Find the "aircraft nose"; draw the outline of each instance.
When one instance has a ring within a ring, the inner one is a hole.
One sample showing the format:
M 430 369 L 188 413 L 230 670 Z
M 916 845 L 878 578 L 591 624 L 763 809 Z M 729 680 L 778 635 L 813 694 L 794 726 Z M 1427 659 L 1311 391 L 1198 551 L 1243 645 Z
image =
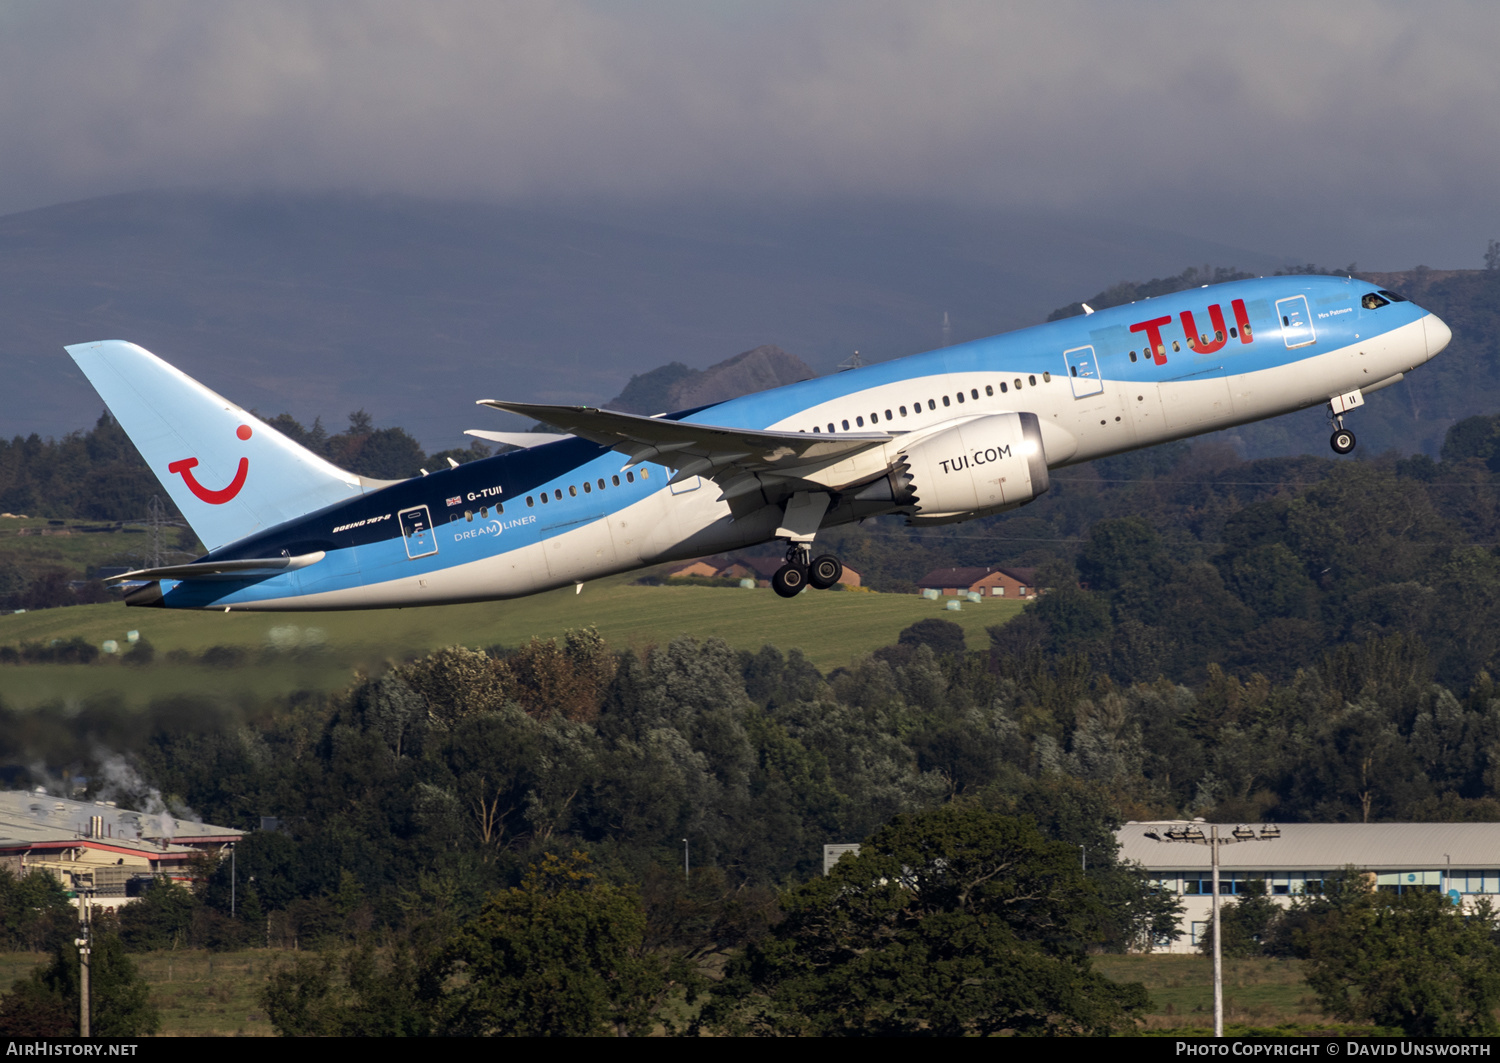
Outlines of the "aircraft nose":
M 1452 332 L 1448 325 L 1436 315 L 1430 313 L 1423 320 L 1427 351 L 1427 358 L 1432 358 L 1448 346 L 1452 338 Z

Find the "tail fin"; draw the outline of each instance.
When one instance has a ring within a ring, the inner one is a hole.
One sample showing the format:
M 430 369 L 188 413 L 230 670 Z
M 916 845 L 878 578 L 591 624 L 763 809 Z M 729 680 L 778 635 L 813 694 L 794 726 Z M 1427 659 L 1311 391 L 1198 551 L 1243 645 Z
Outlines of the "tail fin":
M 324 460 L 139 346 L 123 341 L 111 340 L 68 346 L 68 352 L 93 385 L 194 530 L 210 550 L 383 485 L 382 481 L 367 481 Z

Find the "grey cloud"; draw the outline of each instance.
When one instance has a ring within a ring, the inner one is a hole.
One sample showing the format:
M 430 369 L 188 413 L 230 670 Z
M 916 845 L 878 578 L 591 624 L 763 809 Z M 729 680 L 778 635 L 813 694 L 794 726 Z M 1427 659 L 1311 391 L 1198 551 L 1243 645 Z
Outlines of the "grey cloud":
M 1223 240 L 1368 265 L 1411 265 L 1385 257 L 1426 254 L 1436 264 L 1476 264 L 1490 221 L 1500 143 L 1500 67 L 1492 61 L 1500 9 L 1488 4 L 876 3 L 608 4 L 592 3 L 256 4 L 138 3 L 10 6 L 0 18 L 0 208 L 17 209 L 89 194 L 168 184 L 331 186 L 490 198 L 902 196 L 1023 209 L 1038 207 L 1116 215 Z

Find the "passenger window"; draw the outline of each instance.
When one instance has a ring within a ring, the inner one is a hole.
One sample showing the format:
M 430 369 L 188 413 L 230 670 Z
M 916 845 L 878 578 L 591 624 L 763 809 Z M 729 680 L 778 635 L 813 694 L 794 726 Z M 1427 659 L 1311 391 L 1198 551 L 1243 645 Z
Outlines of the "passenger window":
M 576 497 L 578 492 L 575 485 L 570 485 L 568 490 L 570 497 Z
M 467 522 L 472 522 L 474 518 L 473 512 L 469 510 L 464 510 L 464 517 Z
M 540 499 L 543 504 L 549 503 L 550 499 L 547 493 L 544 492 L 540 494 Z
M 1236 327 L 1230 327 L 1230 334 L 1231 338 L 1237 338 L 1238 334 Z
M 893 419 L 891 411 L 888 408 L 885 412 L 885 416 L 887 421 Z
M 991 385 L 986 385 L 985 391 L 986 397 L 993 397 L 994 393 L 993 386 Z
M 856 427 L 863 427 L 865 422 L 862 416 L 857 416 L 856 421 Z
M 813 434 L 821 434 L 818 426 L 814 426 L 812 430 Z
M 1365 310 L 1374 310 L 1390 304 L 1378 294 L 1372 292 L 1365 295 L 1362 300 L 1362 305 Z
M 606 486 L 605 480 L 602 477 L 597 480 L 598 489 L 604 490 Z
M 1022 382 L 1020 378 L 1015 378 L 1014 382 L 1014 386 L 1016 390 L 1020 390 L 1022 387 Z
M 1222 342 L 1225 338 L 1222 330 L 1215 330 L 1215 342 Z
M 634 483 L 635 481 L 634 472 L 627 472 L 626 477 L 628 483 Z
M 556 489 L 554 492 L 554 500 L 561 501 L 562 497 L 562 493 L 561 489 Z
M 946 394 L 942 397 L 942 402 L 944 407 L 948 407 L 952 405 L 949 398 Z
M 641 479 L 649 479 L 649 470 L 643 467 L 640 471 Z
M 979 399 L 979 394 L 977 388 L 971 390 L 971 397 L 975 400 Z
M 612 484 L 617 487 L 620 486 L 620 477 L 616 474 L 612 476 Z
M 530 508 L 534 508 L 534 500 L 533 496 L 527 495 L 526 500 L 527 506 Z
M 1007 393 L 1009 389 L 1007 384 L 1004 382 L 1000 382 L 1000 390 L 1002 394 Z
M 503 503 L 497 505 L 495 509 L 496 516 L 502 515 L 504 511 Z
M 843 430 L 848 431 L 850 427 L 849 423 L 847 419 L 841 421 L 841 423 Z
M 1180 353 L 1180 346 L 1177 340 L 1172 341 L 1172 346 L 1174 353 Z
M 835 431 L 835 425 L 832 423 L 828 423 L 827 428 L 828 432 L 832 435 Z
M 961 391 L 956 394 L 957 401 L 962 405 L 965 401 L 964 395 Z
M 1050 372 L 1044 371 L 1043 376 L 1043 382 L 1050 382 Z
M 926 401 L 929 410 L 936 410 L 936 404 L 934 400 L 930 399 Z
M 584 481 L 583 486 L 585 493 L 591 493 L 592 489 L 591 485 L 588 481 Z
M 1133 363 L 1137 361 L 1137 353 L 1133 350 L 1129 352 L 1130 361 Z
M 1028 375 L 1028 383 L 1032 386 L 1036 386 L 1036 379 L 1034 375 Z
M 903 405 L 899 407 L 899 412 L 902 417 L 906 417 L 908 414 L 907 407 Z

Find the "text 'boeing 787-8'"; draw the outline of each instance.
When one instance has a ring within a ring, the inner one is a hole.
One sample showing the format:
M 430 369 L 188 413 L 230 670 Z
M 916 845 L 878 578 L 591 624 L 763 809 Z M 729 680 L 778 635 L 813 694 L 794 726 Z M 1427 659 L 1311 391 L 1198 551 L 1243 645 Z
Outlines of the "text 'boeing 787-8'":
M 117 340 L 67 347 L 210 552 L 192 563 L 127 573 L 129 605 L 231 610 L 320 610 L 406 606 L 513 598 L 654 564 L 780 540 L 787 544 L 786 562 L 772 583 L 783 596 L 836 583 L 843 567 L 833 555 L 812 556 L 820 529 L 882 514 L 901 514 L 918 524 L 968 520 L 1022 506 L 1048 490 L 1051 469 L 1326 403 L 1334 422 L 1333 449 L 1346 454 L 1355 444 L 1343 416 L 1444 349 L 1452 335 L 1443 321 L 1401 297 L 1350 277 L 1269 277 L 1192 290 L 802 382 L 694 410 L 646 417 L 593 408 L 482 400 L 484 404 L 556 425 L 566 436 L 470 432 L 524 448 L 404 481 L 372 481 L 334 466 L 138 346 Z

